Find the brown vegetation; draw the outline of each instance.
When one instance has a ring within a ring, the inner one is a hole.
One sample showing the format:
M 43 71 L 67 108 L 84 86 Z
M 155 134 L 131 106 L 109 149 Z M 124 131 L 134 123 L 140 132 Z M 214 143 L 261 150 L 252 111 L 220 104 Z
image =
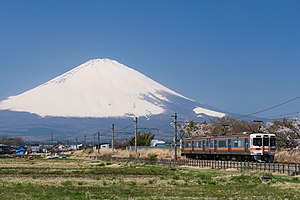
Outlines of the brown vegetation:
M 297 150 L 293 151 L 277 151 L 275 155 L 275 162 L 286 163 L 300 163 L 300 151 L 296 151 Z
M 114 152 L 110 149 L 104 150 L 100 150 L 99 153 L 96 151 L 91 150 L 93 149 L 88 149 L 86 150 L 82 150 L 73 152 L 72 155 L 73 158 L 81 158 L 93 156 L 99 156 L 105 158 L 109 157 L 120 158 L 149 158 L 154 156 L 158 159 L 173 159 L 174 157 L 174 151 L 172 150 L 160 149 L 149 149 L 139 150 L 137 156 L 134 151 L 120 150 L 115 150 Z M 293 150 L 295 151 L 277 151 L 275 155 L 275 162 L 286 163 L 300 163 L 300 151 L 299 151 Z M 179 159 L 185 159 L 185 157 L 180 157 L 180 153 L 178 151 Z
M 84 157 L 95 156 L 106 157 L 125 158 L 144 158 L 155 157 L 159 159 L 170 159 L 174 158 L 174 151 L 169 149 L 144 149 L 138 150 L 137 154 L 136 155 L 134 151 L 121 150 L 117 150 L 113 151 L 111 149 L 107 149 L 99 150 L 99 154 L 98 152 L 91 149 L 90 150 L 86 149 L 88 150 L 83 150 L 77 151 L 72 154 L 72 157 Z
M 13 145 L 14 145 L 18 146 L 22 144 L 22 139 L 17 137 L 13 138 L 15 137 L 11 137 L 4 136 L 0 137 L 0 144 Z

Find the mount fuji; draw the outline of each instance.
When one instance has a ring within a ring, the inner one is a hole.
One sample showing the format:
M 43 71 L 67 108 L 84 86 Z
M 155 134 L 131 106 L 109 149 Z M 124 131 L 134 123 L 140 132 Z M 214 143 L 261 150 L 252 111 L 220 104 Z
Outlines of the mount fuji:
M 147 121 L 155 126 L 155 121 L 169 118 L 177 111 L 183 120 L 205 120 L 209 118 L 219 118 L 224 117 L 227 113 L 213 107 L 199 103 L 168 88 L 151 79 L 137 71 L 114 60 L 108 59 L 93 59 L 37 87 L 18 95 L 9 97 L 0 102 L 0 133 L 8 133 L 13 130 L 6 128 L 13 126 L 17 129 L 21 127 L 21 131 L 29 133 L 35 127 L 41 127 L 53 130 L 59 127 L 62 133 L 78 133 L 85 130 L 98 129 L 92 125 L 97 125 L 99 129 L 100 121 L 107 123 L 118 120 L 123 121 L 130 120 L 134 117 L 138 117 Z M 35 118 L 35 120 L 30 120 L 27 118 Z M 9 118 L 15 119 L 10 122 Z M 74 120 L 76 120 L 76 124 L 74 127 Z M 77 126 L 81 124 L 80 128 Z

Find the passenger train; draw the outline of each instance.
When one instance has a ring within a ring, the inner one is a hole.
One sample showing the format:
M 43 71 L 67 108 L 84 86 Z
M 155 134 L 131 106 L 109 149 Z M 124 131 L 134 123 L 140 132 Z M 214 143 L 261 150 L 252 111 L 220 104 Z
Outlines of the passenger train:
M 273 162 L 275 154 L 276 146 L 276 138 L 275 134 L 257 133 L 252 133 L 250 134 L 244 134 L 225 136 L 198 137 L 192 138 L 187 138 L 180 140 L 180 147 L 182 156 L 186 156 L 187 158 L 200 159 L 239 160 L 237 161 L 258 161 Z

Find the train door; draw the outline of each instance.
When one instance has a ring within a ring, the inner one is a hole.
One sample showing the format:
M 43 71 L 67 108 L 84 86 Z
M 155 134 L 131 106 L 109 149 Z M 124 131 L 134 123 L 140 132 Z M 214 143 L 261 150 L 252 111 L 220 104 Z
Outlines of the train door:
M 210 151 L 210 140 L 208 138 L 206 141 L 206 153 L 208 153 L 209 155 Z
M 210 154 L 213 154 L 214 152 L 214 140 L 211 140 L 210 138 L 209 142 L 210 150 Z
M 268 154 L 269 148 L 269 139 L 268 135 L 264 135 L 263 137 L 262 148 L 263 155 Z
M 228 153 L 231 153 L 231 139 L 226 140 L 228 141 Z
M 230 155 L 231 153 L 231 139 L 228 139 L 228 151 Z
M 205 149 L 205 140 L 201 140 L 200 143 L 201 141 L 202 153 L 204 153 Z
M 249 138 L 245 138 L 244 140 L 245 144 L 245 152 L 246 154 L 249 150 Z
M 195 149 L 196 142 L 192 141 L 191 146 L 191 151 L 194 152 L 194 147 Z
M 218 152 L 217 151 L 217 140 L 214 140 L 214 153 Z

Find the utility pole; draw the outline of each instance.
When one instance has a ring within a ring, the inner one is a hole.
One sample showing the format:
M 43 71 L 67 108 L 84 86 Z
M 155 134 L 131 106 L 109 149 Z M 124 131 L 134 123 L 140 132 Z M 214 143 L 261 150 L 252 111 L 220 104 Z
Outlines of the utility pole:
M 137 124 L 138 120 L 137 122 L 138 118 L 136 116 L 134 121 L 133 121 L 135 124 L 135 152 L 137 155 Z
M 98 152 L 99 154 L 100 146 L 100 132 L 98 130 L 97 134 L 98 146 Z
M 93 140 L 94 138 L 93 143 L 94 147 L 96 143 L 96 141 L 95 136 L 96 138 L 96 133 L 94 133 L 94 137 Z
M 113 123 L 112 126 L 112 151 L 114 151 L 114 143 L 115 131 L 115 127 Z
M 174 159 L 177 160 L 177 113 L 174 113 L 176 114 L 170 117 L 174 117 L 174 123 L 173 121 L 174 125 Z
M 76 136 L 76 151 L 78 148 L 78 138 Z
M 84 146 L 85 150 L 87 147 L 87 138 L 85 134 L 84 139 L 85 146 L 84 144 L 85 148 Z

